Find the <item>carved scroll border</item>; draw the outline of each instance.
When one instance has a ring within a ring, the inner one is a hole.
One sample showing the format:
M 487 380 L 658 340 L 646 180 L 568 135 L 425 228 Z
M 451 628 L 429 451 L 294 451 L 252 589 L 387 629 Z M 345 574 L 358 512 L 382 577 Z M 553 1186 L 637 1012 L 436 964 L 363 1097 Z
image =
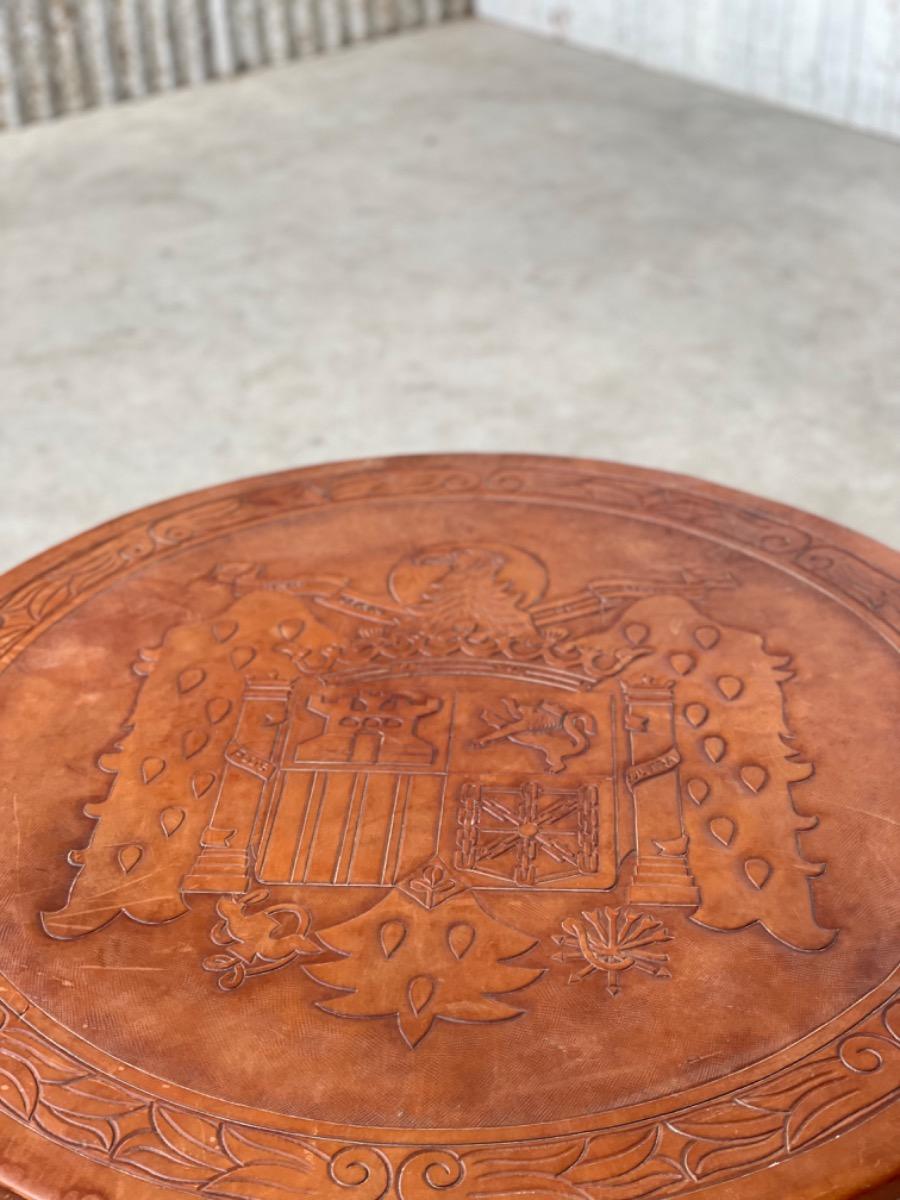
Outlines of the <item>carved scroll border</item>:
M 340 1196 L 350 1190 L 361 1200 L 426 1200 L 435 1193 L 464 1200 L 551 1194 L 564 1200 L 606 1200 L 614 1196 L 671 1200 L 711 1183 L 735 1179 L 812 1148 L 880 1111 L 900 1095 L 900 999 L 894 997 L 858 1023 L 834 1044 L 803 1061 L 709 1103 L 596 1134 L 458 1148 L 437 1145 L 416 1148 L 362 1143 L 342 1144 L 333 1139 L 297 1136 L 205 1116 L 174 1104 L 162 1104 L 136 1088 L 95 1071 L 69 1053 L 52 1046 L 7 1004 L 0 1005 L 0 1110 L 96 1163 L 116 1167 L 144 1180 L 204 1196 L 252 1197 L 258 1194 Z

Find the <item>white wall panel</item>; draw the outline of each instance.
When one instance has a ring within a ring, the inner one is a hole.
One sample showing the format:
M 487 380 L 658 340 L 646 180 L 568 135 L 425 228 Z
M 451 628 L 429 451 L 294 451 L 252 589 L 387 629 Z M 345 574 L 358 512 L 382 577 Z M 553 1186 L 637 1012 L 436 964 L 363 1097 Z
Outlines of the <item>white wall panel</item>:
M 662 69 L 870 130 L 900 136 L 900 0 L 476 0 L 480 16 L 515 25 Z

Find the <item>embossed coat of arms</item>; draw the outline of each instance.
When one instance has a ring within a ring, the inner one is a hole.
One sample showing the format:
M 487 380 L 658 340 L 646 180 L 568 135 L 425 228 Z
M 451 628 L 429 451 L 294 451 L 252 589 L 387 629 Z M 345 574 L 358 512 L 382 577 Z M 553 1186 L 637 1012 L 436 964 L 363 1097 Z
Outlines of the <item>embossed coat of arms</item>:
M 710 592 L 735 586 L 730 577 L 595 578 L 574 594 L 556 596 L 535 549 L 482 543 L 429 546 L 392 565 L 381 595 L 364 595 L 350 580 L 279 573 L 255 563 L 222 564 L 216 575 L 231 597 L 215 616 L 173 626 L 159 645 L 139 651 L 133 670 L 141 679 L 133 711 L 98 762 L 111 777 L 107 797 L 84 807 L 95 826 L 86 845 L 69 853 L 76 872 L 65 907 L 41 916 L 46 934 L 63 940 L 95 933 L 120 914 L 146 925 L 178 920 L 200 893 L 218 896 L 206 969 L 225 992 L 293 964 L 321 985 L 321 1013 L 393 1020 L 407 1045 L 414 1048 L 439 1019 L 463 1024 L 520 1018 L 528 1013 L 527 989 L 547 969 L 563 970 L 573 985 L 606 988 L 613 1003 L 625 979 L 667 978 L 675 923 L 683 917 L 715 934 L 757 924 L 785 946 L 803 951 L 824 949 L 834 935 L 815 920 L 812 886 L 820 867 L 804 859 L 800 835 L 817 823 L 791 791 L 812 773 L 786 726 L 783 689 L 791 674 L 786 655 L 770 652 L 757 632 L 712 621 L 703 608 Z M 526 893 L 537 906 L 551 898 L 562 915 L 550 940 L 496 915 L 497 895 Z M 336 920 L 329 899 L 336 888 L 345 894 Z

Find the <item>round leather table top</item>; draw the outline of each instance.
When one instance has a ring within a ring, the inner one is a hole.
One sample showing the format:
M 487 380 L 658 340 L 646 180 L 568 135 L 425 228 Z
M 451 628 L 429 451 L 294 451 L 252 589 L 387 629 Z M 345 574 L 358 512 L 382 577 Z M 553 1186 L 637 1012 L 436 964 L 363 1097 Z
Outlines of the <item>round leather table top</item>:
M 716 1200 L 814 1200 L 900 1191 L 900 1051 L 897 763 L 900 555 L 819 519 L 681 476 L 571 459 L 461 455 L 344 463 L 245 481 L 159 504 L 83 535 L 4 576 L 0 604 L 0 1183 L 33 1200 L 163 1200 L 174 1195 L 237 1200 L 549 1200 L 661 1200 L 697 1194 Z

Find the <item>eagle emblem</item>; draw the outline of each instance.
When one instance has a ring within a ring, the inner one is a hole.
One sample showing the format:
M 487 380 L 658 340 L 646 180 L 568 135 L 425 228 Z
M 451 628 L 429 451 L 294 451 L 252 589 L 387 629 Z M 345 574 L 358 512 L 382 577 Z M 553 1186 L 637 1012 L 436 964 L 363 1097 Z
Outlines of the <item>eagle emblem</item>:
M 174 624 L 157 645 L 137 651 L 135 704 L 97 763 L 109 783 L 104 799 L 85 804 L 91 835 L 68 855 L 75 872 L 65 904 L 40 918 L 50 938 L 81 938 L 124 916 L 147 926 L 177 920 L 192 904 L 211 903 L 213 952 L 203 962 L 226 992 L 290 966 L 342 996 L 322 995 L 320 1015 L 392 1019 L 409 1047 L 439 1025 L 516 1019 L 528 1010 L 520 996 L 560 959 L 582 964 L 571 976 L 589 987 L 593 974 L 608 981 L 631 966 L 660 981 L 669 977 L 654 943 L 674 936 L 650 910 L 665 908 L 712 932 L 759 926 L 785 947 L 807 951 L 827 948 L 834 934 L 816 921 L 812 882 L 822 868 L 804 859 L 799 836 L 817 821 L 796 806 L 793 790 L 813 773 L 786 724 L 784 686 L 791 677 L 789 660 L 768 651 L 760 635 L 708 615 L 709 598 L 737 586 L 729 575 L 706 579 L 692 572 L 635 579 L 600 576 L 571 592 L 553 595 L 546 567 L 530 549 L 491 543 L 447 544 L 412 553 L 388 568 L 382 595 L 359 593 L 348 579 L 249 563 L 222 564 L 209 585 L 212 614 Z M 553 931 L 539 935 L 512 922 L 503 897 L 523 892 L 571 908 Z

